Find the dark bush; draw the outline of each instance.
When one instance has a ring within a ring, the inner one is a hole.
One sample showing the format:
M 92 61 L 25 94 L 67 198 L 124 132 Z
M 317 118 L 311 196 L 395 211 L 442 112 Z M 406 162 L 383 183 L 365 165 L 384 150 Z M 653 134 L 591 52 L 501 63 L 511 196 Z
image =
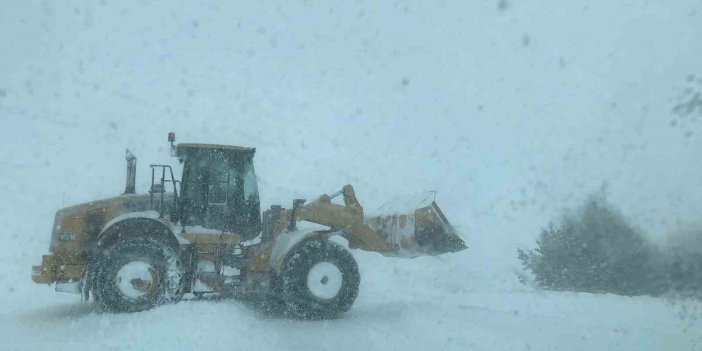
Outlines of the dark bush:
M 645 240 L 641 233 L 629 224 L 618 211 L 614 210 L 602 196 L 592 196 L 579 211 L 565 217 L 560 225 L 551 225 L 543 230 L 537 242 L 538 246 L 534 251 L 518 250 L 519 257 L 526 269 L 533 271 L 537 285 L 546 289 L 576 291 L 599 293 L 606 292 L 624 295 L 638 295 L 643 294 L 658 295 L 667 289 L 661 262 L 657 263 L 661 255 Z
M 698 230 L 688 230 L 686 231 L 680 231 L 671 236 L 669 236 L 665 253 L 665 261 L 667 284 L 672 291 L 683 296 L 693 296 L 702 297 L 702 231 Z

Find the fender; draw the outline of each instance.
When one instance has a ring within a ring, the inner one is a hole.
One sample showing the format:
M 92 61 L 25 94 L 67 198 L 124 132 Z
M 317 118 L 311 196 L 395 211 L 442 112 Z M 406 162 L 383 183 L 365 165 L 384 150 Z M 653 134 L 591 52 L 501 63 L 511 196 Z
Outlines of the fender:
M 271 269 L 278 273 L 280 272 L 284 261 L 288 254 L 302 243 L 308 240 L 326 238 L 323 233 L 315 230 L 297 230 L 299 231 L 287 232 L 282 233 L 276 237 L 271 253 L 270 264 Z
M 145 211 L 143 212 L 135 212 L 123 214 L 114 218 L 107 223 L 105 225 L 98 236 L 96 242 L 96 248 L 105 248 L 115 243 L 120 239 L 131 237 L 147 237 L 152 238 L 169 246 L 177 251 L 179 247 L 179 241 L 173 232 L 169 223 L 165 218 L 159 218 L 158 212 L 154 211 Z

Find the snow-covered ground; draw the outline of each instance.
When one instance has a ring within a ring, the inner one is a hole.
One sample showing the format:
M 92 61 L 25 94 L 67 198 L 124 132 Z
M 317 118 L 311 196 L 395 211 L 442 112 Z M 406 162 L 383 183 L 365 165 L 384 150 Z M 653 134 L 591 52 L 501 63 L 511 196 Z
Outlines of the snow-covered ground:
M 539 291 L 518 283 L 516 247 L 532 247 L 542 225 L 604 186 L 611 201 L 655 240 L 701 220 L 702 129 L 696 120 L 671 113 L 676 99 L 690 82 L 702 78 L 702 6 L 697 0 L 537 1 L 310 1 L 269 3 L 197 1 L 181 2 L 134 1 L 5 2 L 0 5 L 0 227 L 0 350 L 230 350 L 234 349 L 435 350 L 702 350 L 701 306 L 689 301 Z M 138 158 L 137 189 L 144 192 L 149 183 L 147 164 L 169 162 L 166 132 L 175 131 L 179 141 L 223 143 L 258 147 L 255 160 L 263 206 L 335 192 L 346 183 L 354 184 L 360 202 L 370 210 L 399 195 L 435 190 L 440 207 L 468 241 L 470 249 L 456 254 L 400 261 L 354 250 L 362 271 L 361 295 L 344 319 L 320 322 L 275 319 L 237 301 L 191 301 L 131 315 L 101 315 L 75 297 L 30 282 L 30 267 L 46 252 L 54 213 L 59 208 L 120 193 L 124 185 L 124 147 L 129 147 Z
M 355 252 L 362 270 L 361 293 L 354 307 L 343 319 L 327 321 L 299 321 L 272 317 L 248 304 L 232 300 L 210 301 L 187 301 L 141 313 L 121 315 L 103 315 L 96 313 L 91 305 L 78 302 L 76 296 L 51 293 L 48 289 L 34 289 L 23 295 L 11 294 L 4 300 L 0 326 L 1 348 L 9 350 L 190 350 L 202 349 L 221 350 L 244 349 L 277 350 L 655 350 L 699 350 L 702 343 L 699 323 L 696 319 L 702 306 L 688 302 L 683 305 L 647 297 L 628 298 L 619 296 L 535 291 L 516 284 L 509 273 L 491 275 L 484 272 L 495 272 L 488 262 L 479 262 L 467 252 L 439 258 L 425 258 L 402 262 L 372 254 Z

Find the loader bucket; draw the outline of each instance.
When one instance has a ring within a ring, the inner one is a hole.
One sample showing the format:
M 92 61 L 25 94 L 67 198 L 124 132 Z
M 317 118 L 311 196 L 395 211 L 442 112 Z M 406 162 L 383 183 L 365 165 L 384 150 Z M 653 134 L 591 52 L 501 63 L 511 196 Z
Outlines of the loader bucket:
M 395 248 L 392 252 L 380 252 L 386 256 L 405 257 L 414 257 L 426 255 L 433 256 L 445 253 L 461 251 L 467 248 L 465 244 L 443 214 L 436 202 L 432 201 L 431 203 L 422 207 L 402 213 L 366 218 L 366 224 L 383 237 L 386 242 Z

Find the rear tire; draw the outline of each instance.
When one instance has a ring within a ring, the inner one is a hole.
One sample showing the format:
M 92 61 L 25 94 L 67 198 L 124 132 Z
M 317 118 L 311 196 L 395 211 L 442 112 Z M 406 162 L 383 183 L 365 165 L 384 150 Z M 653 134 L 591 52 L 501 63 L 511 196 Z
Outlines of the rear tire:
M 326 240 L 314 240 L 302 244 L 291 252 L 284 263 L 280 275 L 280 280 L 283 299 L 289 312 L 296 317 L 308 319 L 331 319 L 336 318 L 351 308 L 358 294 L 360 280 L 360 276 L 356 262 L 351 253 L 339 244 Z
M 96 301 L 100 309 L 105 312 L 135 312 L 147 310 L 159 305 L 178 302 L 182 297 L 183 293 L 181 282 L 182 273 L 179 268 L 178 255 L 173 249 L 155 241 L 146 239 L 131 239 L 118 243 L 110 248 L 98 265 L 92 290 Z

